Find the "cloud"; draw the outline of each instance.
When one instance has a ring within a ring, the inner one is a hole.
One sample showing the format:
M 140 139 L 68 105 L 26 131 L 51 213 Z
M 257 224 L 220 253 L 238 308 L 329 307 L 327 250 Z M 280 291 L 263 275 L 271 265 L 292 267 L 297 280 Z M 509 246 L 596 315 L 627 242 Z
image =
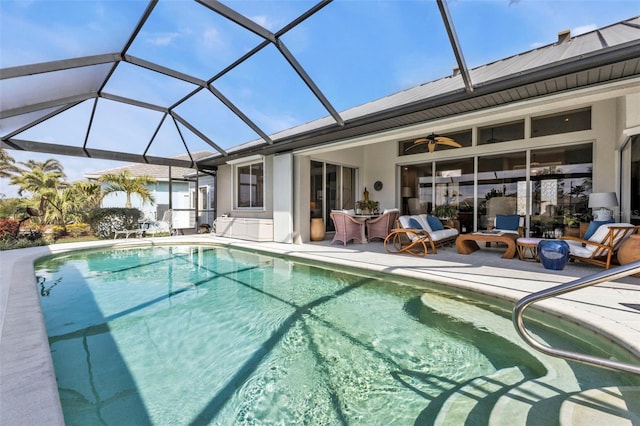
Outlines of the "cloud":
M 577 28 L 572 29 L 571 33 L 572 37 L 587 33 L 595 30 L 599 27 L 595 24 L 587 24 L 589 25 L 584 25 L 576 27 Z
M 274 24 L 267 16 L 263 15 L 257 15 L 259 16 L 254 16 L 249 19 L 253 20 L 256 23 L 267 29 L 271 31 L 274 31 Z
M 219 31 L 215 28 L 211 27 L 208 27 L 203 30 L 202 35 L 202 40 L 205 46 L 209 48 L 220 47 L 224 44 Z
M 160 33 L 152 34 L 148 35 L 146 41 L 151 44 L 158 46 L 166 46 L 171 44 L 181 34 L 173 32 L 174 33 Z

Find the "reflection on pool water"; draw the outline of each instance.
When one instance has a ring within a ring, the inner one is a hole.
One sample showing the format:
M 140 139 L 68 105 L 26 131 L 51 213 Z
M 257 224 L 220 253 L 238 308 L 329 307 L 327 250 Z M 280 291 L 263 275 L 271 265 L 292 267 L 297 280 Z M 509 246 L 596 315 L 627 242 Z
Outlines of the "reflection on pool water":
M 43 259 L 35 265 L 66 424 L 222 424 L 410 424 L 433 421 L 450 396 L 478 377 L 489 377 L 516 368 L 521 382 L 547 374 L 546 358 L 518 345 L 507 311 L 459 297 L 450 297 L 440 290 L 373 278 L 359 273 L 345 272 L 242 251 L 202 246 L 176 246 L 85 252 Z M 580 373 L 579 365 L 568 378 L 558 377 L 557 388 L 581 386 L 628 384 L 623 376 Z M 489 415 L 490 407 L 478 409 L 475 416 Z

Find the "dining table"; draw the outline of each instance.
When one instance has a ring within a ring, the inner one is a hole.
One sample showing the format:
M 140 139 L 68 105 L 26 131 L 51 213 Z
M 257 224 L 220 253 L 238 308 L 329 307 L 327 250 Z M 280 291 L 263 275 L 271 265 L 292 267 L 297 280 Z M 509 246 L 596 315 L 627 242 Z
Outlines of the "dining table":
M 368 243 L 368 239 L 366 235 L 366 221 L 373 218 L 380 216 L 379 214 L 355 214 L 357 215 L 353 215 L 354 219 L 363 224 L 361 228 L 361 243 L 366 244 L 364 243 Z

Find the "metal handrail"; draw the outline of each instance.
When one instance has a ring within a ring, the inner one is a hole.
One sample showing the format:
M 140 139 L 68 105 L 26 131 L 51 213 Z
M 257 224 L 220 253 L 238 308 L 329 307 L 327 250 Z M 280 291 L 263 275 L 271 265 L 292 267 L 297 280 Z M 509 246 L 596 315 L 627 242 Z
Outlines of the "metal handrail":
M 543 344 L 533 338 L 526 330 L 523 319 L 524 310 L 530 305 L 536 302 L 550 298 L 603 282 L 613 280 L 631 275 L 640 272 L 640 260 L 604 271 L 557 286 L 528 295 L 516 303 L 512 318 L 516 330 L 526 343 L 539 351 L 548 355 L 575 361 L 594 366 L 632 373 L 640 375 L 640 367 L 631 364 L 565 350 L 553 348 Z

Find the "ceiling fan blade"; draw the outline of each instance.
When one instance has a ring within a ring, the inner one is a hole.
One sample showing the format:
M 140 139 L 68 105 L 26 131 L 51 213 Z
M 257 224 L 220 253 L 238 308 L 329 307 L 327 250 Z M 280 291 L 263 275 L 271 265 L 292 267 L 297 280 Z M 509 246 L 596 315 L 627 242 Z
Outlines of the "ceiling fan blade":
M 414 144 L 410 146 L 406 148 L 405 148 L 404 152 L 405 152 L 422 144 L 427 143 L 430 141 L 426 138 L 418 138 L 412 143 Z
M 459 148 L 463 147 L 460 144 L 452 139 L 448 138 L 442 138 L 442 140 L 438 140 L 438 143 L 441 144 L 453 147 Z
M 445 142 L 452 142 L 456 143 L 455 140 L 452 139 L 448 137 L 442 136 L 436 136 L 435 140 L 438 142 L 444 143 Z

